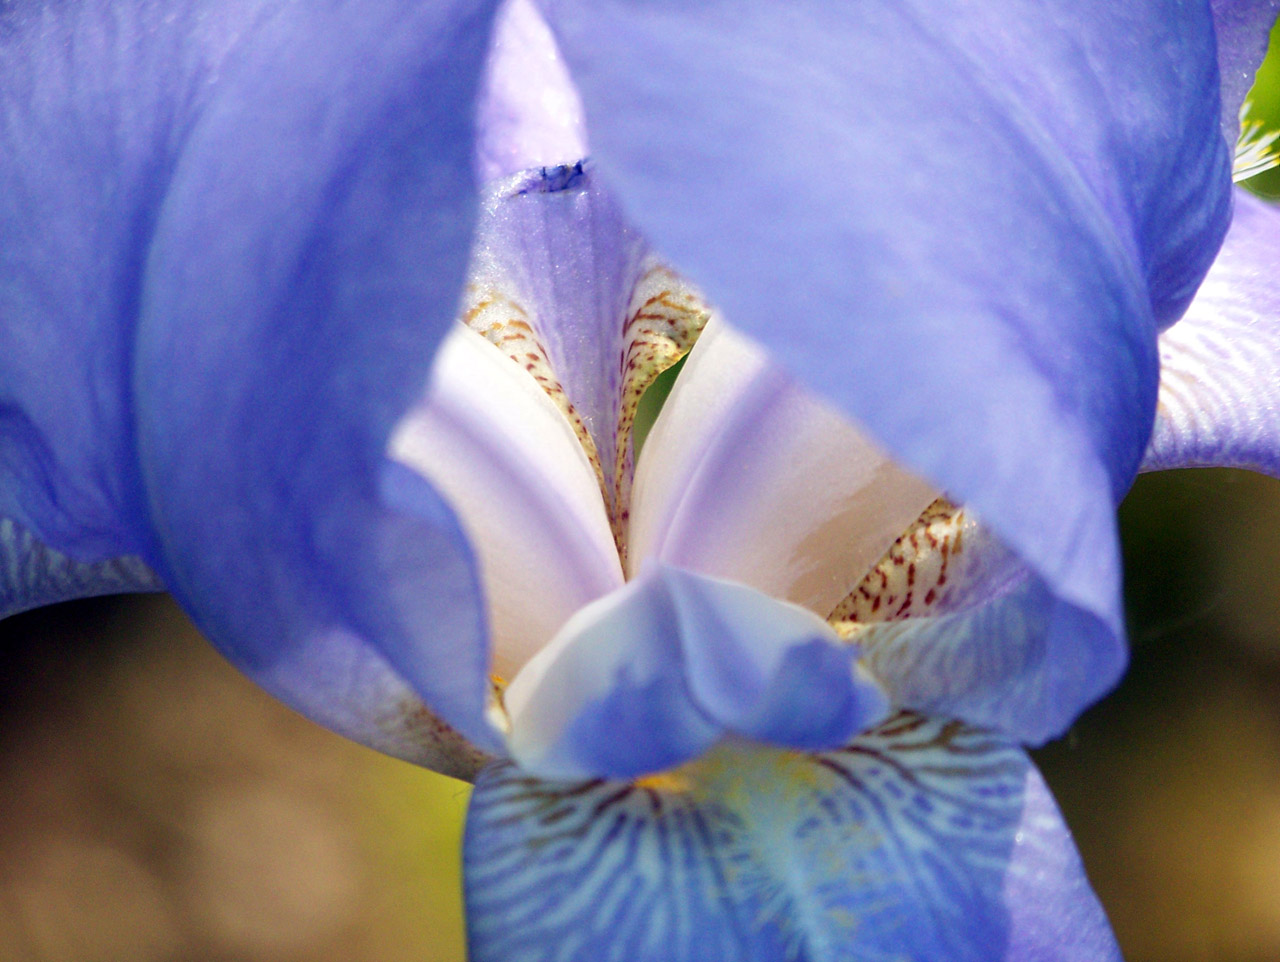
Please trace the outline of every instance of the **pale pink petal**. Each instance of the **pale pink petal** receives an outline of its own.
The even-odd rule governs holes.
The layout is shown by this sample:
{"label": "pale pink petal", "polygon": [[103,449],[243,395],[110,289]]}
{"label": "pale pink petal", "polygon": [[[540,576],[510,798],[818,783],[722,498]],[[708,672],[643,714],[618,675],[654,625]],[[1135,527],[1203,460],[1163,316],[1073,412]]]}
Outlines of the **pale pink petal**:
{"label": "pale pink petal", "polygon": [[717,318],[708,323],[641,451],[632,503],[629,564],[634,572],[649,556],[691,570],[744,583],[774,597],[800,604],[825,618],[937,495],[935,488],[897,466],[859,430],[769,362],[761,349]]}

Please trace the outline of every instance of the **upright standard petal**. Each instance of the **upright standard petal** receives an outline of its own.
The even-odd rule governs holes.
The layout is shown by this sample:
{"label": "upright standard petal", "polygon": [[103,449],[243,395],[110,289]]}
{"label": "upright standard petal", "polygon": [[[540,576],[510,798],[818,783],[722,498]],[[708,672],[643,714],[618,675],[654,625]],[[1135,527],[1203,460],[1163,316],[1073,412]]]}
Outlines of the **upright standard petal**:
{"label": "upright standard petal", "polygon": [[547,25],[538,14],[531,0],[504,0],[495,22],[493,43],[477,110],[476,169],[480,183],[495,181],[534,167],[574,164],[588,155],[581,101]]}
{"label": "upright standard petal", "polygon": [[[368,710],[335,674],[313,671],[335,644],[344,658],[367,647],[452,726],[481,745],[497,744],[484,713],[489,695],[487,635],[475,564],[452,512],[425,483],[412,485],[387,467],[386,448],[393,427],[425,385],[433,351],[452,322],[468,256],[474,214],[472,113],[489,37],[494,4],[483,0],[432,3],[380,0],[271,8],[240,37],[234,54],[201,78],[197,102],[166,128],[163,190],[140,255],[131,387],[140,473],[155,537],[147,556],[202,629],[241,667],[303,710],[324,715],[338,697],[357,715]],[[278,671],[303,665],[283,683]]]}
{"label": "upright standard petal", "polygon": [[810,756],[741,744],[725,746],[694,764],[652,780],[547,783],[504,763],[483,772],[472,797],[463,847],[470,957],[476,962],[567,962],[585,959],[669,962],[842,962],[854,959],[971,960],[975,962],[1118,962],[1119,952],[1059,814],[1026,754],[990,735],[950,723],[904,714],[861,736],[843,750]]}
{"label": "upright standard petal", "polygon": [[1160,337],[1161,381],[1155,428],[1141,469],[1146,470],[1203,466],[1242,467],[1280,476],[1280,209],[1238,189],[1234,219],[1223,249],[1185,317]]}
{"label": "upright standard petal", "polygon": [[1240,111],[1267,51],[1269,35],[1280,13],[1280,0],[1211,0],[1217,43],[1221,88],[1222,112],[1222,131],[1227,143],[1234,145],[1240,128]]}
{"label": "upright standard petal", "polygon": [[807,382],[850,414],[905,465],[974,507],[1063,600],[1091,613],[1118,636],[1122,629],[1113,505],[1132,481],[1150,430],[1157,380],[1156,331],[1181,314],[1211,260],[1229,219],[1230,157],[1220,134],[1216,49],[1209,5],[1065,0],[908,2],[676,5],[628,0],[544,0],[585,102],[595,155],[638,226],[740,326]]}

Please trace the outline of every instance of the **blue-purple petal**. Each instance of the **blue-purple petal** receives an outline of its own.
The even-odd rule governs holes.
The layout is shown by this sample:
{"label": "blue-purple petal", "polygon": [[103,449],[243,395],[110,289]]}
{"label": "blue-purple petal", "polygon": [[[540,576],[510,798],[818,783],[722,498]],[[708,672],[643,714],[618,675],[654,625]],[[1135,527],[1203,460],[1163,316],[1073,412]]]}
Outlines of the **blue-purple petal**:
{"label": "blue-purple petal", "polygon": [[[492,0],[342,2],[320,6],[265,2],[91,3],[7,5],[0,17],[0,315],[6,320],[0,335],[0,460],[7,468],[0,509],[44,543],[81,561],[141,554],[214,642],[249,673],[277,684],[280,667],[313,662],[334,636],[367,648],[453,725],[481,743],[495,742],[483,713],[488,691],[485,627],[473,559],[450,511],[428,491],[419,493],[412,518],[383,499],[384,450],[391,427],[424,385],[434,348],[453,316],[464,275],[475,212],[473,110],[493,16]],[[301,708],[332,695],[332,683],[302,671],[289,681]]]}
{"label": "blue-purple petal", "polygon": [[568,962],[583,959],[641,962],[819,962],[889,958],[990,962],[1103,962],[1120,958],[1108,924],[1088,885],[1068,831],[1026,754],[992,736],[954,723],[903,715],[866,734],[843,750],[808,756],[741,744],[722,748],[688,768],[640,782],[542,782],[506,762],[483,771],[472,797],[463,848],[470,957],[476,962]]}
{"label": "blue-purple petal", "polygon": [[1000,595],[959,611],[870,624],[858,637],[868,669],[884,686],[893,705],[952,718],[996,731],[1020,743],[1037,745],[1063,734],[1084,708],[1115,687],[1127,663],[1127,652],[1108,625],[1086,611],[1061,601],[1032,573],[1023,571],[1019,582]]}
{"label": "blue-purple petal", "polygon": [[495,21],[493,46],[477,108],[476,172],[481,184],[497,180],[531,168],[577,163],[588,154],[581,102],[549,30],[530,0],[505,0]]}
{"label": "blue-purple petal", "polygon": [[1229,151],[1221,136],[1216,44],[1208,5],[1043,0],[698,5],[686,6],[618,0],[545,0],[545,7],[582,91],[600,170],[654,245],[691,277],[731,320],[860,422],[902,462],[978,512],[1062,599],[1122,635],[1114,506],[1132,480],[1152,425],[1157,381],[1156,333],[1183,311],[1213,256],[1229,219]]}
{"label": "blue-purple petal", "polygon": [[95,0],[72,4],[5,4],[0,14],[0,326],[0,517],[11,518],[48,546],[83,563],[144,553],[149,547],[145,506],[132,441],[133,422],[129,386],[146,248],[191,119],[207,106],[216,88],[208,82],[233,55],[238,39],[284,4],[234,1],[163,4]]}
{"label": "blue-purple petal", "polygon": [[1212,466],[1248,468],[1280,477],[1280,209],[1238,189],[1234,219],[1223,249],[1185,317],[1160,337],[1161,377],[1156,423],[1142,467],[1145,471],[1187,467]]}
{"label": "blue-purple petal", "polygon": [[679,765],[701,754],[722,738],[742,737],[792,748],[827,748],[839,745],[887,714],[887,703],[877,685],[855,667],[856,646],[842,645],[822,619],[796,606],[781,603],[747,587],[655,564],[624,588],[580,611],[510,684],[505,701],[511,724],[509,752],[526,769],[551,778],[591,777],[629,778]]}
{"label": "blue-purple petal", "polygon": [[560,384],[589,431],[603,464],[612,468],[615,455],[621,375],[618,358],[624,352],[628,306],[641,274],[648,245],[626,220],[616,202],[593,171],[580,164],[529,170],[489,187],[476,237],[475,276],[521,304]]}
{"label": "blue-purple petal", "polygon": [[124,556],[90,564],[79,562],[41,543],[27,530],[7,519],[0,519],[0,618],[26,610],[71,599],[110,594],[159,591],[165,590],[163,585],[143,561],[135,556]]}
{"label": "blue-purple petal", "polygon": [[1227,143],[1234,145],[1240,127],[1239,112],[1248,92],[1254,82],[1255,75],[1266,54],[1270,32],[1280,13],[1280,0],[1211,0],[1217,44],[1221,87],[1222,113],[1222,131]]}

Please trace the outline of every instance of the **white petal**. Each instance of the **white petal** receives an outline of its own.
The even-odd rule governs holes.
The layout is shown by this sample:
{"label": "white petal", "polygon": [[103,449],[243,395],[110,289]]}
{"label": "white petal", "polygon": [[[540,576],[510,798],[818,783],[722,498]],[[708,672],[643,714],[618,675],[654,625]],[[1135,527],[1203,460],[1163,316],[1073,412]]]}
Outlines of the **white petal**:
{"label": "white petal", "polygon": [[761,349],[717,318],[707,325],[646,441],[638,464],[631,512],[630,563],[634,572],[647,556],[699,572],[744,583],[774,597],[800,604],[825,618],[938,494],[930,485],[898,467],[862,433],[769,362]]}
{"label": "white petal", "polygon": [[439,351],[427,395],[399,424],[391,443],[391,456],[422,474],[444,494],[459,516],[480,559],[491,617],[494,670],[507,678],[545,644],[578,608],[622,585],[622,573],[597,481],[570,424],[533,379],[483,338],[459,324]]}

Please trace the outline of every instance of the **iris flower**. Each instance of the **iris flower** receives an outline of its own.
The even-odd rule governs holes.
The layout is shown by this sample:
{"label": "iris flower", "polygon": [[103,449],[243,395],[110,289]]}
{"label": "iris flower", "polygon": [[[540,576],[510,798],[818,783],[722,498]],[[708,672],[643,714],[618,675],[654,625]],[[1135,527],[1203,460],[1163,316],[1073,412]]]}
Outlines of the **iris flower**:
{"label": "iris flower", "polygon": [[[1277,14],[1275,0],[983,0],[680,4],[635,0],[547,0],[535,8],[474,0],[291,3],[280,0],[10,2],[0,15],[0,612],[111,590],[168,589],[227,656],[270,691],[337,731],[444,772],[477,779],[464,843],[469,941],[475,959],[1103,959],[1118,953],[1064,824],[1022,746],[1055,736],[1117,680],[1125,660],[1114,508],[1140,469],[1224,463],[1278,473],[1280,214],[1230,187],[1240,105]],[[649,388],[688,355],[643,444],[635,414]]]}

